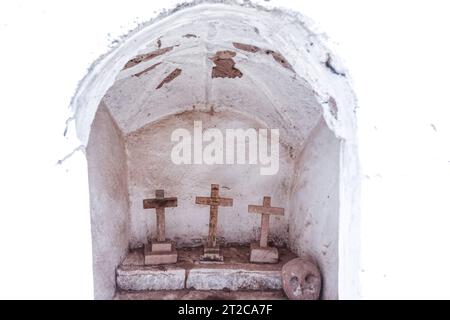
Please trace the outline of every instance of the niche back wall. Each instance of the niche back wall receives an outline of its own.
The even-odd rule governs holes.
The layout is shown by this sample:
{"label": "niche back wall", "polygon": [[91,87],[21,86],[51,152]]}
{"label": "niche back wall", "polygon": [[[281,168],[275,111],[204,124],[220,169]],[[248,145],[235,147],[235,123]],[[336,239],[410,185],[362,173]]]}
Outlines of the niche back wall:
{"label": "niche back wall", "polygon": [[[272,205],[285,207],[288,201],[293,163],[287,147],[283,145],[280,136],[280,169],[276,175],[268,176],[259,175],[260,165],[239,164],[229,165],[175,165],[170,158],[172,148],[177,142],[171,142],[171,133],[178,128],[184,128],[193,133],[194,121],[203,121],[203,131],[209,128],[218,128],[225,135],[225,129],[267,128],[255,118],[228,111],[211,112],[188,111],[177,115],[170,116],[130,134],[126,138],[129,178],[131,241],[131,247],[146,242],[148,236],[155,237],[155,210],[143,209],[141,201],[145,198],[154,198],[155,189],[165,189],[165,196],[178,196],[178,207],[166,209],[166,236],[177,241],[178,245],[196,246],[200,244],[208,234],[209,206],[195,205],[195,196],[210,196],[210,184],[215,183],[220,185],[220,196],[234,198],[234,207],[219,207],[218,236],[219,241],[246,243],[256,240],[259,234],[260,215],[247,213],[247,204],[262,204],[263,195],[272,196]],[[271,240],[280,245],[287,242],[289,214],[287,209],[284,217],[271,217]]]}

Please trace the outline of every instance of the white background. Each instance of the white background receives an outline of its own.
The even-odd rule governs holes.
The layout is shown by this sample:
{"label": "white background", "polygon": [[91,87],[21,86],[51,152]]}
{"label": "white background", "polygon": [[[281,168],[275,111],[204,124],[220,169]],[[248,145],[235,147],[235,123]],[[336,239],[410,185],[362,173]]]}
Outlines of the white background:
{"label": "white background", "polygon": [[[450,48],[450,2],[443,0],[410,1],[305,0],[301,1],[258,1],[265,5],[292,8],[312,18],[338,45],[338,52],[349,69],[359,101],[358,117],[361,162],[363,171],[362,200],[362,255],[361,286],[363,298],[449,298],[450,271],[450,100],[449,96]],[[85,184],[86,176],[72,175],[69,188],[64,167],[55,164],[72,149],[63,136],[70,100],[91,63],[108,50],[112,41],[155,15],[162,8],[171,8],[178,1],[18,1],[0,1],[0,136],[2,140],[0,166],[0,298],[92,298],[89,215],[85,200],[78,202],[77,186]],[[78,151],[72,158],[83,157]]]}

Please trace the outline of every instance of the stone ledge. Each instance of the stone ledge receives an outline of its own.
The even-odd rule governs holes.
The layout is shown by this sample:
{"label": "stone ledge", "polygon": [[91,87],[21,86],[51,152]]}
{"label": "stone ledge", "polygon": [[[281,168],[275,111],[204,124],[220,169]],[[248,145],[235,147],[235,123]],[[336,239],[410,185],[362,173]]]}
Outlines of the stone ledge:
{"label": "stone ledge", "polygon": [[150,291],[133,292],[117,291],[114,297],[115,300],[267,300],[285,300],[287,299],[282,290],[270,291],[221,291],[211,290],[207,291],[189,290],[182,290]]}
{"label": "stone ledge", "polygon": [[170,267],[159,268],[155,267],[144,267],[140,268],[132,267],[121,267],[117,269],[116,276],[116,283],[118,288],[122,290],[140,291],[145,290],[175,290],[184,289],[185,283],[186,272],[184,268]]}
{"label": "stone ledge", "polygon": [[186,289],[207,290],[229,290],[233,291],[242,290],[277,290],[282,289],[281,271],[264,271],[235,269],[201,268],[196,269],[191,269],[188,273],[186,283]]}
{"label": "stone ledge", "polygon": [[296,256],[285,249],[280,249],[280,262],[275,264],[257,264],[249,262],[249,247],[234,247],[232,248],[224,248],[224,255],[225,259],[223,263],[208,264],[199,262],[202,251],[202,248],[185,249],[179,250],[179,261],[174,265],[144,266],[144,254],[140,251],[131,252],[117,270],[117,290],[135,291],[154,290],[178,290],[185,289],[208,290],[228,290],[232,291],[247,290],[278,290],[282,289],[281,270],[283,264]]}

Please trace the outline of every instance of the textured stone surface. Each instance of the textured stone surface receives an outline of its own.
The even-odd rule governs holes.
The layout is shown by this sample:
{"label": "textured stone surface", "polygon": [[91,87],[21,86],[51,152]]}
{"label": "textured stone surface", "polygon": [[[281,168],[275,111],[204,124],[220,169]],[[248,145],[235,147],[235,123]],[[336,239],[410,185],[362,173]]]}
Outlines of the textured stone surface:
{"label": "textured stone surface", "polygon": [[277,263],[278,261],[278,252],[277,248],[273,247],[268,247],[264,248],[260,247],[257,243],[253,243],[251,246],[250,260],[251,262],[260,263]]}
{"label": "textured stone surface", "polygon": [[[212,290],[229,290],[233,291],[246,290],[278,290],[282,289],[281,276],[281,269],[284,264],[296,257],[286,249],[280,249],[280,261],[275,264],[257,264],[249,262],[250,246],[235,246],[222,248],[224,263],[204,263],[200,261],[203,250],[202,248],[183,248],[178,250],[179,255],[177,264],[169,266],[152,267],[144,265],[144,250],[135,250],[129,254],[117,271],[117,287],[122,290],[166,290],[181,289]],[[172,287],[172,280],[177,283],[176,288]]]}
{"label": "textured stone surface", "polygon": [[171,290],[184,289],[185,279],[185,269],[176,267],[142,267],[140,268],[123,266],[117,269],[117,288],[123,290],[130,290],[134,291],[141,290]]}
{"label": "textured stone surface", "polygon": [[266,291],[219,291],[213,290],[209,291],[187,290],[168,290],[164,291],[129,292],[121,291],[117,292],[114,299],[119,300],[285,300],[286,298],[282,290]]}
{"label": "textured stone surface", "polygon": [[281,277],[280,271],[263,271],[240,269],[218,268],[208,268],[204,267],[189,270],[187,278],[186,285],[187,289],[206,290],[230,290],[234,291],[239,290],[276,290],[282,288]]}

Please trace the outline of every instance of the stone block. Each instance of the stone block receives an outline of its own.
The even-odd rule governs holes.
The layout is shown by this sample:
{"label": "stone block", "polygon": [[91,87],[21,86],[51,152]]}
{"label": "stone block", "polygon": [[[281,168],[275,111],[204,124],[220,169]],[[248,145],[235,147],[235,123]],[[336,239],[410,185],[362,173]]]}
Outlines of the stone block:
{"label": "stone block", "polygon": [[172,264],[177,262],[178,256],[177,251],[172,247],[171,246],[172,251],[152,251],[152,246],[148,245],[145,247],[144,258],[144,264],[147,265],[153,265]]}
{"label": "stone block", "polygon": [[251,246],[250,260],[251,262],[260,263],[278,263],[278,259],[279,257],[277,248],[271,247],[264,247],[266,248],[260,247],[258,243],[253,243]]}
{"label": "stone block", "polygon": [[200,260],[204,262],[222,262],[223,260],[223,255],[222,255],[218,246],[215,247],[206,247],[205,246],[203,255],[200,258]]}
{"label": "stone block", "polygon": [[205,290],[229,290],[233,291],[242,290],[278,290],[282,288],[281,271],[266,270],[268,271],[242,269],[236,268],[220,268],[212,267],[210,268],[197,268],[191,269],[187,275],[186,286],[187,289]]}
{"label": "stone block", "polygon": [[186,272],[183,268],[167,266],[163,268],[157,267],[122,267],[117,269],[116,280],[118,289],[129,291],[156,290],[177,290],[184,289]]}

